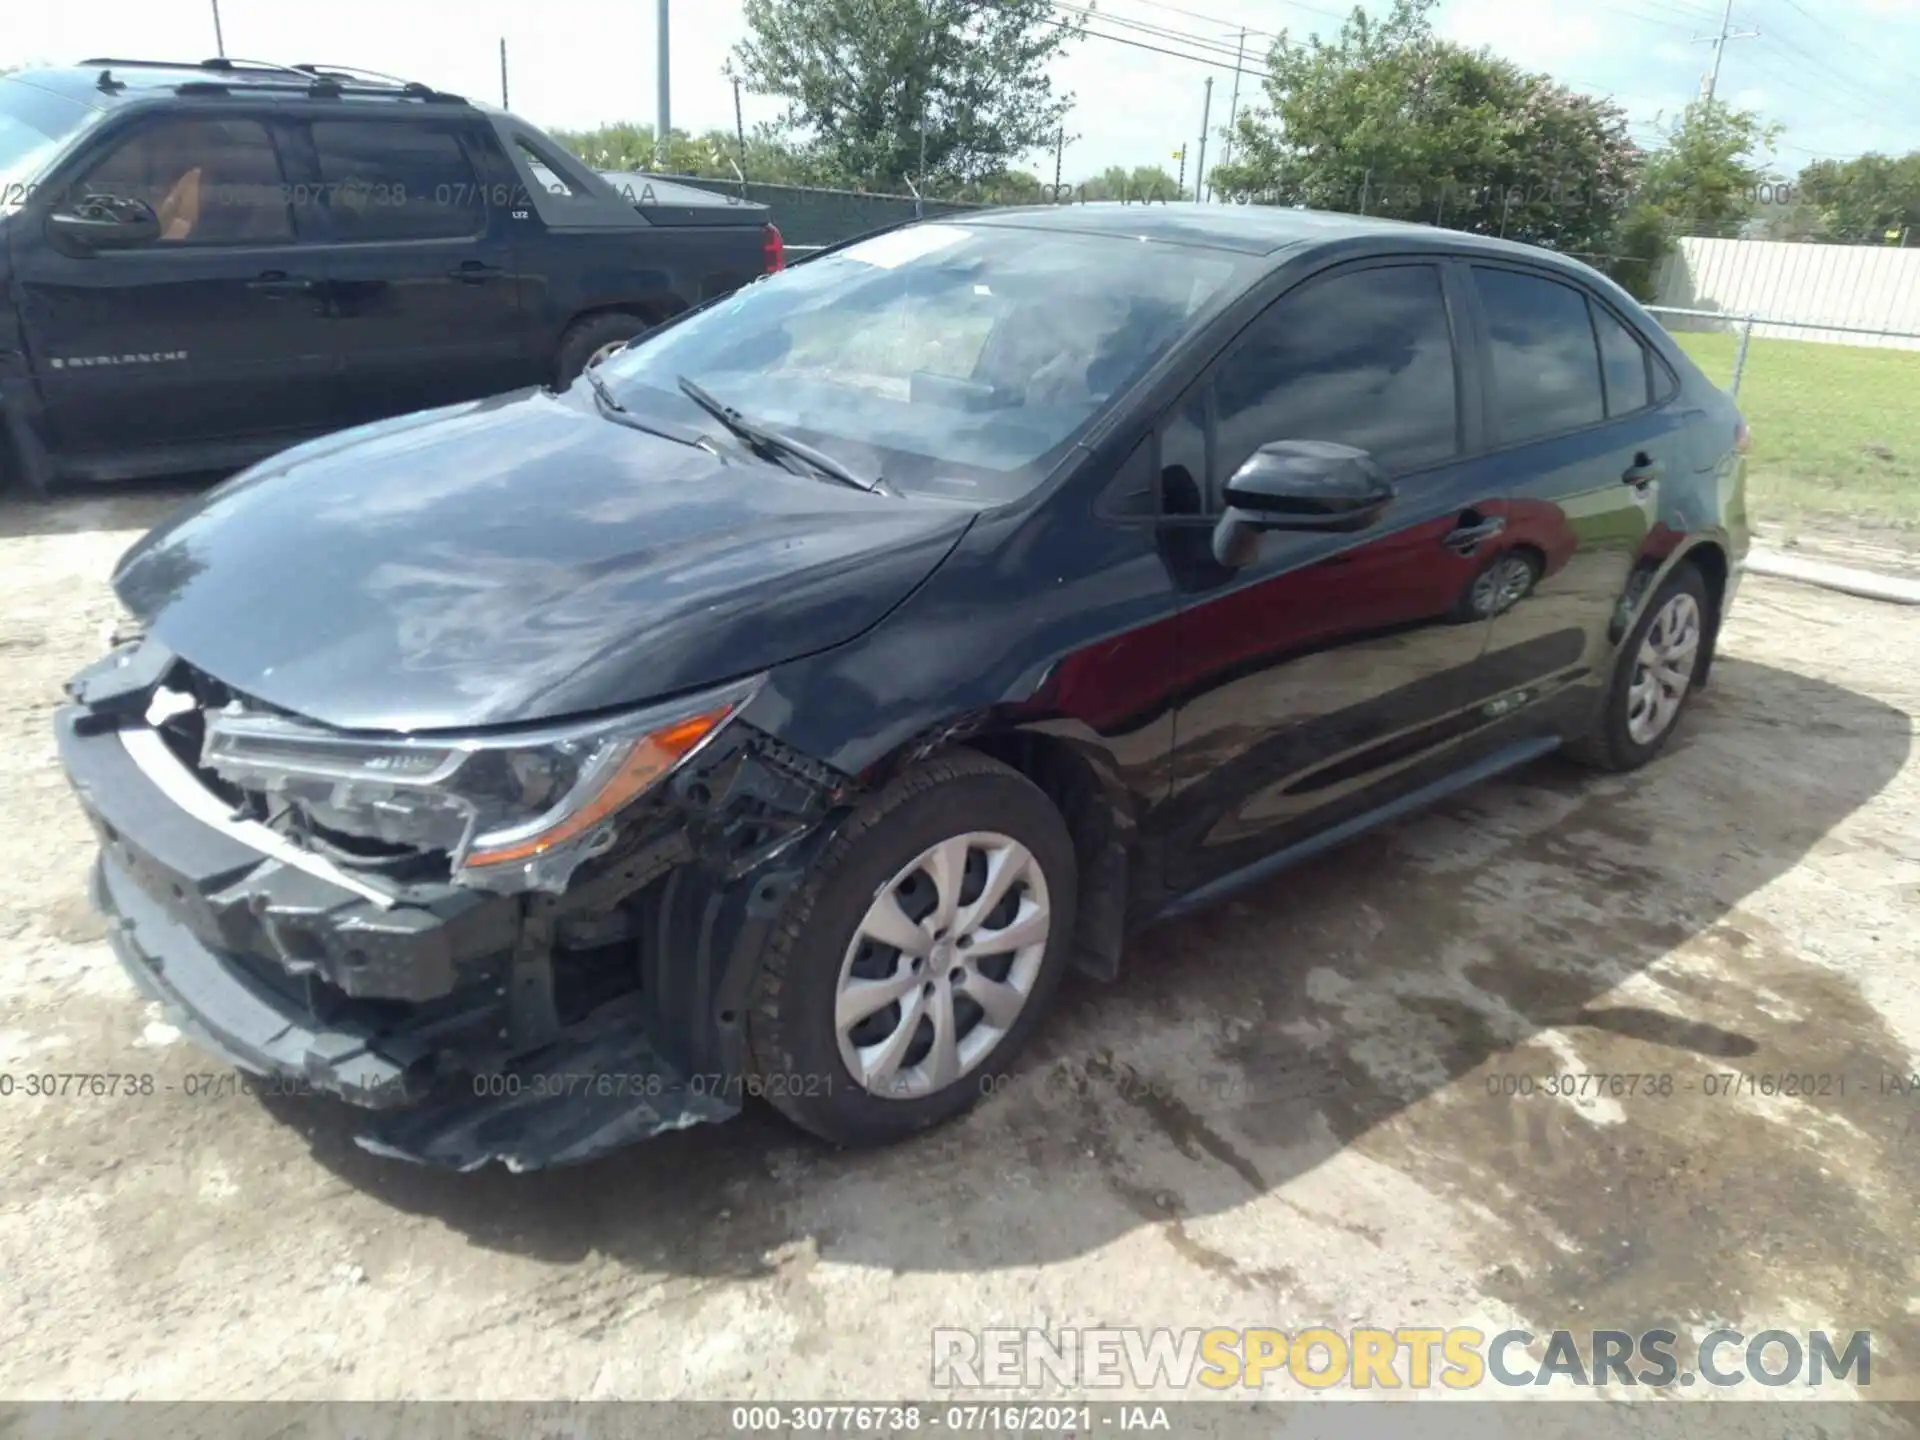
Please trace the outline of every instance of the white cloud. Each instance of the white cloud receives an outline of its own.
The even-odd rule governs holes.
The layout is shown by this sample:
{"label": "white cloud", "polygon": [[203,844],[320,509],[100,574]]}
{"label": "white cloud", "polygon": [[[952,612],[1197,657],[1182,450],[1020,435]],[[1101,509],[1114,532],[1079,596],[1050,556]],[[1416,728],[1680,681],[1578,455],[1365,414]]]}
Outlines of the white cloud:
{"label": "white cloud", "polygon": [[1588,8],[1558,3],[1517,4],[1510,0],[1455,0],[1442,13],[1437,28],[1443,36],[1472,46],[1488,45],[1504,56],[1529,69],[1550,71],[1587,64],[1613,47],[1620,34],[1617,24],[1603,25]]}

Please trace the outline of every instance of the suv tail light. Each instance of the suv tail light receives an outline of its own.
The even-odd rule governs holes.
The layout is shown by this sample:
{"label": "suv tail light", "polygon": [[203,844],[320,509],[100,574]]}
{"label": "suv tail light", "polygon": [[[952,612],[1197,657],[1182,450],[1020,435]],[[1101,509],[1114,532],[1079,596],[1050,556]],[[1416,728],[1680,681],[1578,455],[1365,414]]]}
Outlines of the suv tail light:
{"label": "suv tail light", "polygon": [[1734,451],[1744,456],[1750,452],[1751,435],[1750,430],[1744,419],[1738,419],[1736,423],[1734,435]]}
{"label": "suv tail light", "polygon": [[774,273],[785,269],[785,255],[783,238],[777,226],[769,222],[764,228],[764,238],[763,249],[765,273]]}

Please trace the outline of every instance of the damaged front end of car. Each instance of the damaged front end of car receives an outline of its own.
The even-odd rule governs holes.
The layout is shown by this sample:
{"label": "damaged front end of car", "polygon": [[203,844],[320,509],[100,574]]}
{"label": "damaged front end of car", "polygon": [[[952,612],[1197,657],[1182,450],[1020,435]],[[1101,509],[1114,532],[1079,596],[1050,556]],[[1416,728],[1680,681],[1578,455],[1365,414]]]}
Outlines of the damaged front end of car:
{"label": "damaged front end of car", "polygon": [[745,1015],[763,941],[852,788],[848,778],[796,752],[751,722],[755,677],[619,713],[459,735],[375,735],[331,729],[234,692],[149,638],[131,640],[74,678],[55,724],[62,761],[101,841],[92,890],[124,967],[189,1037],[242,1070],[335,1095],[358,1108],[358,1142],[374,1152],[467,1170],[497,1160],[516,1170],[576,1162],[646,1136],[737,1113],[747,1067]]}

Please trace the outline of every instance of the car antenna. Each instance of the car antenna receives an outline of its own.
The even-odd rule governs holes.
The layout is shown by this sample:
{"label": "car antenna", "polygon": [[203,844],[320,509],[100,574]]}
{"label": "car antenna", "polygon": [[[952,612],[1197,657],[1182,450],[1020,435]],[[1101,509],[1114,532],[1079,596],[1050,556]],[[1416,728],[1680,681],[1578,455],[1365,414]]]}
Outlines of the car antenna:
{"label": "car antenna", "polygon": [[100,72],[95,86],[101,91],[110,94],[115,93],[126,88],[126,82],[117,80],[113,77],[110,69],[103,68]]}

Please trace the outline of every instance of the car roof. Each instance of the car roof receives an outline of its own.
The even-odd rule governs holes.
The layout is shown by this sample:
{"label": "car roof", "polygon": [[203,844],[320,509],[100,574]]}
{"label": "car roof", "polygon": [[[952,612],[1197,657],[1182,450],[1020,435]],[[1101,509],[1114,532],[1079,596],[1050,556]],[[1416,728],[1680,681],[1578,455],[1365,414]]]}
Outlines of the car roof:
{"label": "car roof", "polygon": [[1125,201],[1076,203],[1005,208],[939,217],[947,223],[981,224],[1130,237],[1263,256],[1342,241],[1344,249],[1364,250],[1369,239],[1379,241],[1381,250],[1474,254],[1549,263],[1585,274],[1589,268],[1568,257],[1530,245],[1423,224],[1367,216],[1263,204]]}
{"label": "car roof", "polygon": [[461,97],[391,77],[329,65],[283,66],[275,63],[217,58],[198,62],[176,62],[102,57],[67,66],[17,71],[3,78],[32,85],[100,110],[172,95],[200,96],[227,93],[252,100],[301,101],[322,98],[353,102],[435,101],[464,104]]}

